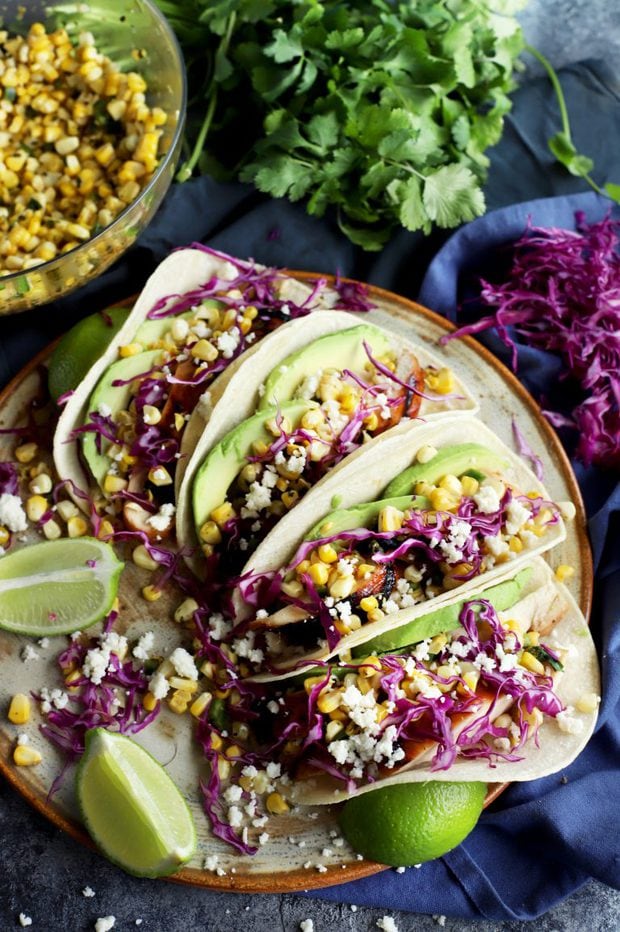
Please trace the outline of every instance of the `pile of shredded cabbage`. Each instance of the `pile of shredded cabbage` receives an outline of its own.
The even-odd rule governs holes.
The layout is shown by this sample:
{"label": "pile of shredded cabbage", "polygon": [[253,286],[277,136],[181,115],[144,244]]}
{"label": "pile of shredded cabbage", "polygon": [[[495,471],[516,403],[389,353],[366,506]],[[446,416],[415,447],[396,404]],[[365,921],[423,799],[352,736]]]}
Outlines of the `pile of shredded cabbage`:
{"label": "pile of shredded cabbage", "polygon": [[569,415],[548,411],[544,412],[554,426],[570,428],[578,433],[576,455],[585,465],[620,466],[620,265],[618,249],[620,223],[607,217],[598,223],[586,224],[582,211],[575,214],[577,230],[532,227],[514,244],[512,264],[507,281],[499,286],[482,280],[481,300],[495,312],[442,338],[442,343],[466,334],[475,334],[494,327],[502,341],[512,349],[512,368],[517,371],[517,346],[512,337],[515,333],[528,345],[560,354],[565,367],[561,377],[577,389],[581,399]]}

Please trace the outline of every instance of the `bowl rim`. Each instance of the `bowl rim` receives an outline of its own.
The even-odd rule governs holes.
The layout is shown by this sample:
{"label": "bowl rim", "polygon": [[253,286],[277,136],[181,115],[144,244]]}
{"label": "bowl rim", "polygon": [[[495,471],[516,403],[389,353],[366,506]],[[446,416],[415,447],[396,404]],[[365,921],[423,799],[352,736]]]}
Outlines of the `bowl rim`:
{"label": "bowl rim", "polygon": [[147,196],[171,161],[185,127],[188,91],[186,66],[182,50],[176,35],[166,16],[157,6],[153,0],[140,0],[161,24],[170,41],[181,76],[181,92],[179,106],[179,114],[169,148],[157,166],[153,175],[147,184],[132,201],[128,204],[114,217],[112,221],[95,235],[67,251],[28,269],[22,269],[0,277],[0,285],[5,289],[11,283],[31,274],[42,274],[61,259],[75,254],[86,247],[97,243],[117,222],[121,221],[140,199]]}

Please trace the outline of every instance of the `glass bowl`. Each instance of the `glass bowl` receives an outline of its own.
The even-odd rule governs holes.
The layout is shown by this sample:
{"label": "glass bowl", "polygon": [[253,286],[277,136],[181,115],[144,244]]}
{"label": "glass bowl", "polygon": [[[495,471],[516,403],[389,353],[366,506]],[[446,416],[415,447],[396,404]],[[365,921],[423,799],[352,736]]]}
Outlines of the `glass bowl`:
{"label": "glass bowl", "polygon": [[42,2],[38,0],[7,2],[0,1],[0,25],[11,32],[25,33],[32,22],[43,22],[49,31],[63,25],[72,37],[85,30],[93,34],[97,48],[118,64],[121,69],[138,71],[147,83],[147,105],[161,107],[168,116],[160,144],[160,160],[153,176],[134,201],[121,211],[109,225],[90,239],[71,250],[36,267],[0,277],[0,315],[14,314],[62,297],[100,274],[129,248],[154,215],[172,181],[180,153],[186,105],[186,87],[185,68],[180,48],[166,19],[151,0],[92,0],[88,2]]}

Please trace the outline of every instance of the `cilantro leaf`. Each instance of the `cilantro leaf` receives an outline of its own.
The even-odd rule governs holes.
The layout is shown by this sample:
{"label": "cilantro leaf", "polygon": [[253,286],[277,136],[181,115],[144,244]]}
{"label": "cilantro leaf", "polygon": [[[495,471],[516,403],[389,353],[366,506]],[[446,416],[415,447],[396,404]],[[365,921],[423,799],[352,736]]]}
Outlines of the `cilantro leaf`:
{"label": "cilantro leaf", "polygon": [[481,215],[485,208],[484,196],[478,185],[477,180],[470,169],[460,164],[452,164],[441,168],[425,178],[423,189],[423,203],[429,218],[443,228],[452,227]]}

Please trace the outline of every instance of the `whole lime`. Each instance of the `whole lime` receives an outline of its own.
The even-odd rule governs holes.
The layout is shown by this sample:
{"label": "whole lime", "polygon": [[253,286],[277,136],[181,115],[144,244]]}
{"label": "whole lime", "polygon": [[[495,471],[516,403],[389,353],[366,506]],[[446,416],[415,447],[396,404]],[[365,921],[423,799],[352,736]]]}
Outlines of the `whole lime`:
{"label": "whole lime", "polygon": [[424,783],[406,783],[383,787],[353,798],[346,802],[340,814],[340,825],[345,838],[354,849],[368,859],[393,866],[407,866],[431,860],[441,856],[460,844],[475,826],[482,810],[487,788],[483,782],[458,782],[431,781]]}
{"label": "whole lime", "polygon": [[111,307],[104,311],[90,315],[79,321],[62,337],[52,354],[48,368],[48,383],[51,396],[55,401],[68,391],[75,390],[90,368],[106,349],[112,338],[126,321],[130,309],[126,307]]}

